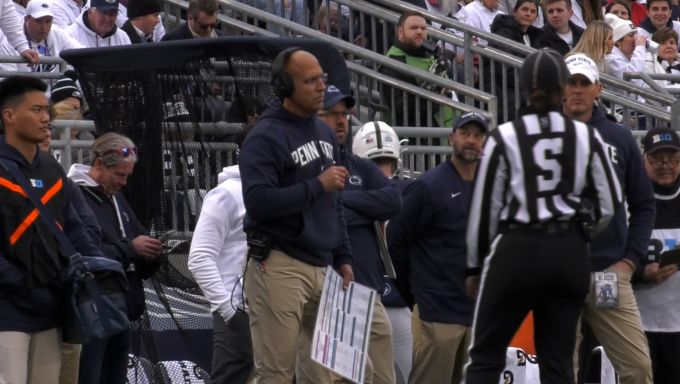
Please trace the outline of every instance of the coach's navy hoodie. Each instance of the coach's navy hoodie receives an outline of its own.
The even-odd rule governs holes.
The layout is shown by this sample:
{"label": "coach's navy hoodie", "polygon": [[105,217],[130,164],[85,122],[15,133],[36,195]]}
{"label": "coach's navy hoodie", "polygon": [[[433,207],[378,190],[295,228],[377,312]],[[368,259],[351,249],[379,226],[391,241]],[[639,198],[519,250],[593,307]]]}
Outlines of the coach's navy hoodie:
{"label": "coach's navy hoodie", "polygon": [[341,146],[341,164],[348,169],[349,175],[345,188],[341,194],[342,195],[349,238],[354,257],[354,276],[356,281],[382,293],[384,289],[385,268],[381,257],[375,230],[375,221],[385,222],[396,216],[401,211],[401,193],[395,183],[387,178],[373,161],[349,154]]}
{"label": "coach's navy hoodie", "polygon": [[[593,110],[593,115],[587,124],[595,127],[602,137],[606,145],[606,149],[624,192],[626,204],[620,205],[607,228],[595,237],[591,245],[592,271],[601,271],[613,264],[625,258],[632,262],[639,268],[643,265],[655,219],[655,201],[652,188],[652,184],[644,168],[639,147],[631,132],[622,126],[608,119],[602,110],[596,106]],[[627,219],[626,206],[630,215]]]}
{"label": "coach's navy hoodie", "polygon": [[332,166],[339,157],[335,133],[315,115],[304,118],[292,114],[283,108],[280,102],[272,102],[264,112],[242,146],[239,160],[246,214],[244,221],[244,231],[249,234],[258,233],[269,237],[273,242],[273,246],[293,257],[314,266],[352,264],[352,256],[348,239],[341,197],[338,192],[325,193],[318,177],[325,168]]}
{"label": "coach's navy hoodie", "polygon": [[408,264],[410,286],[418,307],[420,318],[425,321],[464,325],[469,326],[472,320],[473,303],[466,293],[465,284],[466,258],[466,230],[473,186],[473,182],[463,180],[451,162],[447,161],[427,172],[405,189],[403,197],[403,207],[398,219],[391,222],[387,228],[390,253],[395,261],[395,268],[401,272],[403,263]]}

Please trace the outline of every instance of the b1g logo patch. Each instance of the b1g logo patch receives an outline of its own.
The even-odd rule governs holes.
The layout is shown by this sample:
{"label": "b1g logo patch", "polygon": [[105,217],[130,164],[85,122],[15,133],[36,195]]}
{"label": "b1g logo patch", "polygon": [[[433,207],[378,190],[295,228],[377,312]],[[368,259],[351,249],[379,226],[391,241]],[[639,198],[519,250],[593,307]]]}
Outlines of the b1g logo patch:
{"label": "b1g logo patch", "polygon": [[37,179],[30,179],[30,183],[32,187],[37,188],[43,188],[44,186],[43,180]]}

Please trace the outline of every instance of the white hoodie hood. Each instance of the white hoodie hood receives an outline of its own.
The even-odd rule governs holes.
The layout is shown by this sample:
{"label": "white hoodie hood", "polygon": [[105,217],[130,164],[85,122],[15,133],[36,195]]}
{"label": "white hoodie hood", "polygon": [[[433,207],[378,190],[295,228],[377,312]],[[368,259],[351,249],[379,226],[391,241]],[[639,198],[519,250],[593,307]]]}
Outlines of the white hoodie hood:
{"label": "white hoodie hood", "polygon": [[237,165],[232,165],[234,166],[224,167],[222,172],[219,173],[218,178],[218,184],[220,184],[225,181],[229,179],[234,179],[240,182],[241,179],[240,174],[239,166]]}
{"label": "white hoodie hood", "polygon": [[71,180],[78,185],[82,186],[95,187],[100,185],[90,177],[89,172],[92,167],[87,165],[81,164],[73,164],[69,170],[67,176]]}

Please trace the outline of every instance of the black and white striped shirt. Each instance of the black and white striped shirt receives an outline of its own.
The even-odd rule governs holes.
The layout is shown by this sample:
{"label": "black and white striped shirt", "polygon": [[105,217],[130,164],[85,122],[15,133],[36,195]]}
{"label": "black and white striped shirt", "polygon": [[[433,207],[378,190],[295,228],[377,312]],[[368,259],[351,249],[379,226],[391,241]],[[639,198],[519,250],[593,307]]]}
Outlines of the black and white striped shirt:
{"label": "black and white striped shirt", "polygon": [[621,187],[605,150],[600,136],[593,128],[565,117],[556,111],[542,114],[528,114],[515,121],[503,124],[489,133],[478,170],[467,232],[468,264],[469,268],[478,268],[486,255],[501,223],[531,224],[554,221],[569,221],[577,214],[584,195],[589,196],[595,209],[596,231],[605,228],[622,198]]}

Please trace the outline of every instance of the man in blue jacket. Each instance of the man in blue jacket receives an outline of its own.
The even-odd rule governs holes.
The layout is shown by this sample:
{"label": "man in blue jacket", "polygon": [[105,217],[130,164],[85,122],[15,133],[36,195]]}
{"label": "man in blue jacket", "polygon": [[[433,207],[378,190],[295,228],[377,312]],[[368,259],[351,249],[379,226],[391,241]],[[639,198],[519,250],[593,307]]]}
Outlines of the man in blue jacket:
{"label": "man in blue jacket", "polygon": [[565,88],[565,99],[562,112],[567,116],[595,127],[605,142],[607,151],[624,191],[628,210],[628,218],[623,204],[618,209],[608,227],[594,238],[591,247],[591,262],[594,281],[600,272],[610,272],[615,274],[618,282],[618,304],[612,308],[596,301],[596,283],[592,281],[589,295],[583,310],[583,319],[603,346],[617,373],[622,384],[634,384],[652,383],[652,373],[647,340],[641,326],[640,315],[631,284],[632,275],[643,265],[655,218],[655,202],[651,184],[643,165],[639,148],[630,131],[608,119],[602,110],[595,103],[602,89],[596,64],[584,54],[567,57],[566,62],[571,75]]}
{"label": "man in blue jacket", "polygon": [[[51,232],[19,183],[4,167],[0,167],[0,276],[0,382],[20,383],[35,382],[54,382],[59,376],[61,357],[58,319],[60,312],[58,293],[69,255],[63,253]],[[0,157],[5,164],[13,163],[42,201],[51,215],[61,226],[76,250],[86,255],[102,256],[97,247],[86,234],[78,215],[70,204],[71,198],[63,169],[52,157],[38,150],[38,144],[49,137],[49,104],[45,94],[46,86],[39,79],[17,76],[12,76],[0,82],[0,110],[5,135],[0,137]]]}
{"label": "man in blue jacket", "polygon": [[[351,248],[357,256],[354,260],[353,269],[356,281],[375,290],[381,294],[384,288],[384,277],[386,273],[383,256],[380,250],[376,231],[381,230],[381,224],[399,214],[401,207],[401,194],[396,184],[387,178],[373,161],[352,155],[347,147],[349,132],[349,122],[350,112],[355,103],[354,97],[343,94],[335,85],[329,85],[326,89],[323,109],[318,113],[322,120],[328,124],[335,133],[340,149],[340,164],[348,170],[348,181],[342,193],[346,221]],[[392,331],[386,311],[378,294],[374,309],[368,352],[373,384],[392,384],[396,382],[392,346]],[[370,372],[367,367],[367,378]]]}
{"label": "man in blue jacket", "polygon": [[475,113],[463,114],[455,123],[453,131],[448,137],[453,150],[450,159],[424,174],[404,190],[402,213],[398,219],[388,225],[389,250],[396,262],[409,264],[410,273],[408,277],[419,313],[420,327],[414,330],[413,366],[409,383],[445,383],[460,382],[467,355],[474,304],[466,292],[465,283],[466,259],[466,231],[474,177],[488,127],[484,117]]}
{"label": "man in blue jacket", "polygon": [[[273,101],[264,112],[244,143],[240,155],[240,167],[246,213],[244,224],[249,250],[245,278],[245,289],[250,319],[255,367],[255,381],[259,383],[275,383],[292,382],[298,354],[298,341],[302,333],[305,340],[311,340],[327,266],[332,265],[342,275],[345,288],[353,278],[352,255],[347,234],[340,190],[344,189],[348,173],[346,167],[335,165],[340,159],[335,135],[316,115],[323,106],[326,77],[314,55],[299,48],[290,48],[281,52],[272,63],[272,85],[280,101]],[[318,377],[313,372],[323,368],[317,363],[307,364],[310,359],[300,358],[298,383],[304,383],[303,377]]]}

